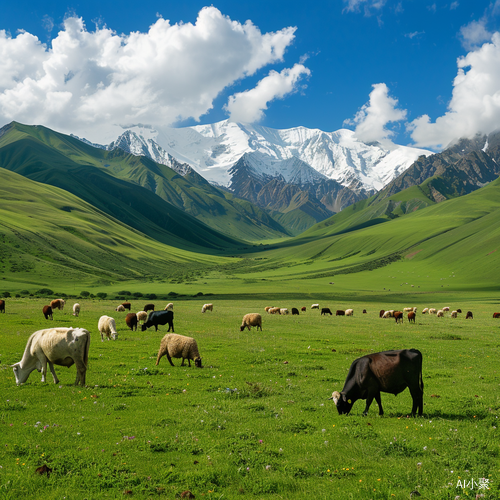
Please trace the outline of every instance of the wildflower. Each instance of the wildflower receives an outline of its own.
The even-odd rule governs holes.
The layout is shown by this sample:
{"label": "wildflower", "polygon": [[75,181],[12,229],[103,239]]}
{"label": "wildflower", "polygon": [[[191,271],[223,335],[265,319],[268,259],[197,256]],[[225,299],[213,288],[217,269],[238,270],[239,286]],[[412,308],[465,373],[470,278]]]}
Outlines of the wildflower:
{"label": "wildflower", "polygon": [[266,467],[266,470],[270,470],[271,469],[271,465],[266,465],[265,469]]}
{"label": "wildflower", "polygon": [[427,446],[424,446],[423,449],[426,450],[427,450]]}
{"label": "wildflower", "polygon": [[263,442],[262,438],[261,440],[260,438],[259,443],[262,444]]}

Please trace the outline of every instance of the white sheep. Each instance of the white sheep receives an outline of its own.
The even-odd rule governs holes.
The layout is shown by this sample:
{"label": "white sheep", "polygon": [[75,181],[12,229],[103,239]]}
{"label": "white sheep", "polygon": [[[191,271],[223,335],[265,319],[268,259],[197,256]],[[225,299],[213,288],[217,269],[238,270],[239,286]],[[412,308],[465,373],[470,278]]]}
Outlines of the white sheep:
{"label": "white sheep", "polygon": [[451,312],[451,318],[457,318],[458,313],[459,312],[455,310]]}
{"label": "white sheep", "polygon": [[413,307],[405,307],[403,310],[403,312],[407,313],[413,311]]}
{"label": "white sheep", "polygon": [[395,317],[394,316],[394,310],[388,310],[387,312],[386,310],[382,317],[385,318]]}
{"label": "white sheep", "polygon": [[125,311],[125,307],[122,305],[118,305],[120,306],[117,306],[115,310],[118,312],[123,312]]}
{"label": "white sheep", "polygon": [[428,311],[429,314],[436,314],[437,312],[438,311],[434,308],[430,308]]}
{"label": "white sheep", "polygon": [[140,311],[136,313],[137,319],[137,320],[143,323],[147,320],[148,314],[146,311]]}
{"label": "white sheep", "polygon": [[443,306],[442,311],[447,312],[451,309],[447,306],[445,307],[444,308]]}
{"label": "white sheep", "polygon": [[425,308],[422,310],[422,314],[424,314],[428,313],[429,309],[430,308]]}
{"label": "white sheep", "polygon": [[280,308],[280,315],[288,315],[289,313],[288,309],[286,308]]}
{"label": "white sheep", "polygon": [[241,326],[240,327],[240,331],[242,331],[247,327],[249,331],[251,330],[251,326],[255,326],[262,331],[262,318],[260,314],[256,313],[251,313],[244,315]]}
{"label": "white sheep", "polygon": [[164,310],[167,311],[173,311],[173,303],[168,303]]}
{"label": "white sheep", "polygon": [[266,306],[265,308],[265,312],[268,313],[269,313],[270,309],[274,308],[271,306]]}
{"label": "white sheep", "polygon": [[353,309],[346,309],[345,312],[345,316],[353,316]]}
{"label": "white sheep", "polygon": [[311,307],[311,309],[319,309],[319,304],[312,304]]}
{"label": "white sheep", "polygon": [[271,314],[280,314],[280,308],[278,307],[271,307],[273,308],[269,309],[268,313]]}
{"label": "white sheep", "polygon": [[100,317],[98,324],[98,329],[101,335],[101,340],[104,341],[104,336],[105,334],[109,341],[111,337],[116,340],[118,336],[116,329],[116,324],[114,318],[105,315]]}
{"label": "white sheep", "polygon": [[194,361],[196,367],[202,368],[202,363],[197,344],[194,338],[176,334],[166,334],[161,341],[156,363],[157,366],[162,356],[166,355],[169,362],[173,367],[174,365],[171,358],[182,358],[181,366],[183,366],[186,358],[190,367],[190,360]]}
{"label": "white sheep", "polygon": [[79,303],[75,303],[73,306],[73,315],[77,317],[79,316],[80,310],[80,305]]}
{"label": "white sheep", "polygon": [[438,310],[437,313],[437,317],[444,317],[444,311],[442,310]]}
{"label": "white sheep", "polygon": [[205,313],[207,311],[213,311],[213,304],[211,303],[207,303],[202,306],[202,311],[200,312]]}

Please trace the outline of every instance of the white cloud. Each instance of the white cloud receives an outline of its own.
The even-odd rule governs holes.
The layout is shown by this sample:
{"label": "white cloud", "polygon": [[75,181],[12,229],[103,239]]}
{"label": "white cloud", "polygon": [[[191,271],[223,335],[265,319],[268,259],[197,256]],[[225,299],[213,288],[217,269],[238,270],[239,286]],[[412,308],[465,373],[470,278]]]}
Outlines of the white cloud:
{"label": "white cloud", "polygon": [[433,123],[428,115],[421,116],[408,125],[412,138],[418,146],[440,148],[445,146],[456,139],[464,137],[472,137],[478,133],[490,133],[500,128],[500,32],[493,35],[491,43],[487,43],[477,50],[469,52],[466,56],[459,58],[457,62],[458,72],[454,80],[452,98],[449,104],[447,112]]}
{"label": "white cloud", "polygon": [[459,2],[457,1],[453,1],[450,5],[450,10],[454,10],[458,8],[459,6]]}
{"label": "white cloud", "polygon": [[460,32],[460,37],[463,47],[467,50],[472,50],[487,41],[491,41],[492,34],[486,27],[486,17],[478,21],[473,21],[466,25],[461,27]]}
{"label": "white cloud", "polygon": [[359,12],[363,6],[364,14],[368,16],[372,14],[372,9],[376,11],[382,9],[385,5],[387,0],[343,0],[346,5],[347,6],[343,9],[348,12]]}
{"label": "white cloud", "polygon": [[297,82],[305,75],[310,75],[310,70],[301,64],[296,64],[290,69],[286,68],[279,73],[273,70],[266,77],[259,81],[256,87],[250,90],[230,96],[227,104],[225,108],[230,115],[230,119],[236,122],[251,123],[261,120],[264,116],[264,110],[268,108],[268,103],[275,99],[282,98],[291,93],[297,90]]}
{"label": "white cloud", "polygon": [[134,32],[127,35],[120,35],[110,29],[97,27],[93,32],[87,30],[81,18],[71,17],[65,20],[64,27],[53,40],[50,48],[28,33],[21,33],[15,38],[0,30],[0,122],[6,123],[12,120],[42,124],[64,132],[72,132],[102,143],[116,137],[102,137],[111,124],[129,124],[139,121],[156,125],[168,125],[187,118],[198,119],[212,108],[214,100],[223,89],[237,81],[253,74],[266,65],[283,60],[285,50],[293,41],[296,28],[290,27],[264,34],[249,20],[243,24],[232,20],[213,7],[206,7],[200,11],[196,23],[172,23],[160,17],[151,26],[147,33]]}
{"label": "white cloud", "polygon": [[373,89],[370,95],[369,103],[364,105],[358,112],[353,120],[346,123],[356,124],[355,133],[356,137],[360,140],[368,143],[378,141],[383,141],[389,139],[394,133],[386,127],[388,123],[401,121],[406,119],[406,110],[397,109],[398,101],[388,95],[389,90],[385,83],[373,84]]}

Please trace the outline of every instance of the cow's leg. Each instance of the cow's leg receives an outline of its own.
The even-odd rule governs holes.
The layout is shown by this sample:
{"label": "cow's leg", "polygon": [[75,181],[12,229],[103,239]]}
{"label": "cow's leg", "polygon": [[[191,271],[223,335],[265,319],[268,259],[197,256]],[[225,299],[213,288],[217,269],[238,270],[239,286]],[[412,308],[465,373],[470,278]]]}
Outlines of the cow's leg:
{"label": "cow's leg", "polygon": [[155,329],[156,333],[158,330],[158,326],[159,325],[155,324]]}
{"label": "cow's leg", "polygon": [[363,414],[365,416],[367,415],[369,408],[373,400],[374,396],[373,394],[369,393],[369,394],[366,399],[366,406],[364,411]]}
{"label": "cow's leg", "polygon": [[384,414],[381,401],[381,396],[380,392],[377,392],[375,395],[375,399],[379,407],[379,415],[381,416]]}
{"label": "cow's leg", "polygon": [[413,387],[410,387],[410,392],[413,400],[412,409],[411,415],[414,417],[418,409],[418,411],[419,416],[422,416],[423,410],[423,389],[417,386],[415,387],[411,386]]}
{"label": "cow's leg", "polygon": [[55,372],[54,365],[49,360],[49,367],[52,374],[53,378],[55,384],[59,383],[59,380]]}

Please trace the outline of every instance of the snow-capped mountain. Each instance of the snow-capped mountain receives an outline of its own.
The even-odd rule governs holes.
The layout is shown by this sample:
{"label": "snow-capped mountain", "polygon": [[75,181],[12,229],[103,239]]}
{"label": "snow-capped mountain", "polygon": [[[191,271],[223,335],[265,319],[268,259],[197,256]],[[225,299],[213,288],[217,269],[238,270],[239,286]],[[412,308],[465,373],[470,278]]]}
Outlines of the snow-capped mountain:
{"label": "snow-capped mountain", "polygon": [[139,125],[127,128],[126,137],[122,136],[114,142],[114,146],[126,139],[133,154],[146,154],[157,162],[168,164],[172,157],[181,163],[187,163],[210,182],[227,187],[231,184],[231,169],[245,153],[254,170],[266,177],[282,177],[288,182],[296,183],[313,182],[320,179],[333,179],[343,186],[370,191],[377,191],[409,167],[420,156],[433,154],[426,150],[396,145],[366,144],[357,140],[353,131],[342,129],[332,133],[303,127],[281,130],[254,125],[236,123],[226,120],[214,124],[180,128],[153,128]]}

